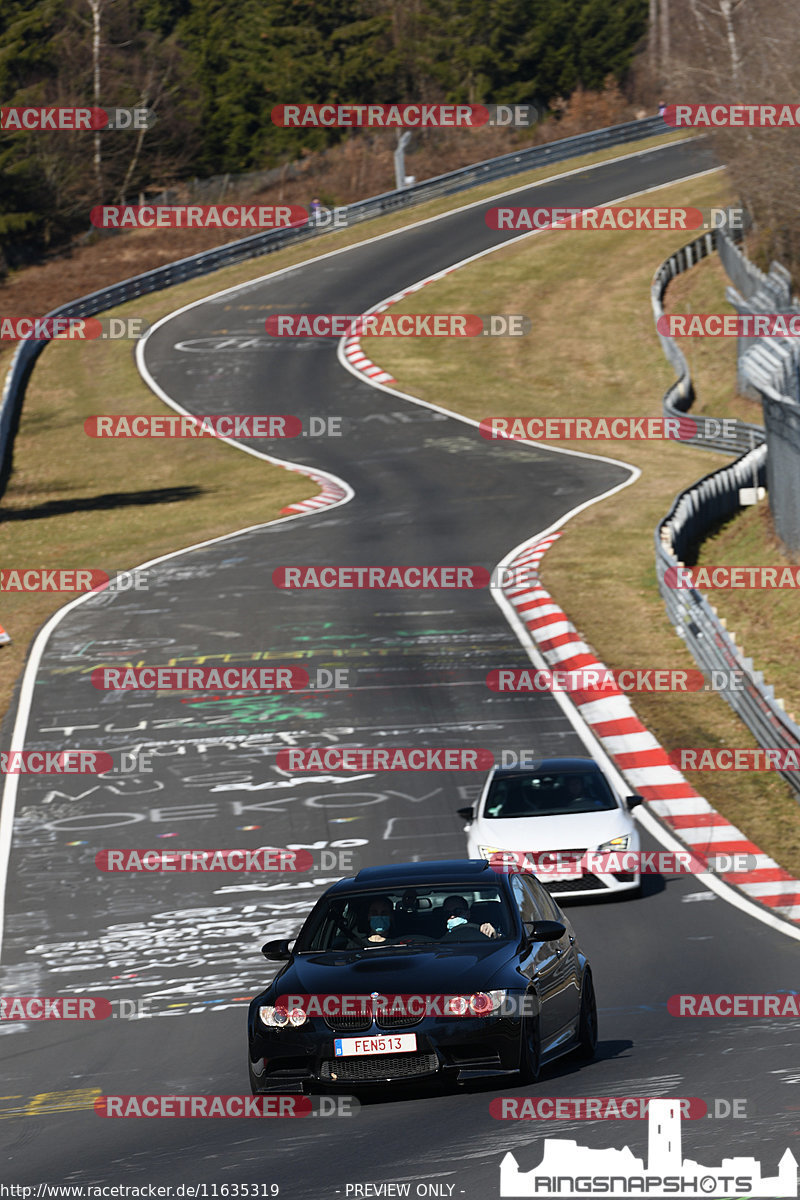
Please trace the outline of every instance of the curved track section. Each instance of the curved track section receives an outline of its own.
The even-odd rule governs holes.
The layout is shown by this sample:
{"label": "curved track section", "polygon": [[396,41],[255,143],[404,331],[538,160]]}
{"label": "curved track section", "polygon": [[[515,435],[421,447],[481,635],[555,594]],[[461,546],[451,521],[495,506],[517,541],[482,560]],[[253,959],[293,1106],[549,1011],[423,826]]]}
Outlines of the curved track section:
{"label": "curved track section", "polygon": [[[476,205],[210,298],[164,321],[145,343],[146,367],[161,394],[189,412],[282,412],[341,415],[343,436],[291,444],[291,457],[306,468],[335,473],[354,493],[337,508],[244,531],[153,565],[147,594],[102,595],[73,605],[53,623],[28,670],[27,746],[84,746],[152,754],[153,770],[99,783],[21,779],[10,862],[2,985],[6,993],[99,995],[141,1003],[149,1019],[4,1027],[5,1088],[0,1103],[3,1179],[18,1182],[277,1183],[284,1198],[344,1198],[348,1186],[392,1181],[440,1187],[429,1196],[498,1196],[500,1159],[511,1148],[525,1170],[539,1162],[542,1132],[646,1154],[646,1124],[495,1122],[489,1100],[511,1086],[379,1097],[354,1119],[304,1122],[103,1120],[90,1109],[95,1093],[242,1093],[245,1089],[244,1002],[271,976],[258,951],[265,934],[291,936],[311,901],[338,871],[317,870],[301,881],[219,876],[117,876],[98,873],[93,856],[108,847],[308,845],[353,849],[357,865],[463,854],[465,837],[454,809],[474,798],[480,780],[472,774],[286,777],[275,766],[276,751],[290,745],[479,746],[580,754],[582,743],[553,697],[486,694],[487,669],[522,664],[519,644],[488,592],[284,592],[272,586],[272,570],[289,563],[436,563],[493,566],[508,549],[630,478],[630,470],[611,461],[483,440],[474,428],[447,415],[386,396],[341,370],[333,341],[286,346],[263,336],[263,320],[271,311],[362,311],[415,280],[494,244]],[[796,1133],[788,1024],[775,1021],[680,1021],[667,1015],[667,998],[674,993],[781,991],[796,978],[796,946],[686,879],[649,879],[641,902],[580,905],[571,912],[593,964],[602,1024],[599,1058],[580,1071],[567,1060],[551,1068],[536,1089],[538,1095],[655,1095],[746,1098],[750,1120],[686,1123],[684,1147],[699,1162],[717,1163],[731,1153],[757,1153],[770,1168]],[[350,671],[348,689],[257,697],[98,692],[89,679],[95,666],[127,664],[294,664]],[[696,142],[636,154],[516,194],[520,203],[593,205],[708,168],[707,152]],[[286,459],[286,442],[247,447]]]}

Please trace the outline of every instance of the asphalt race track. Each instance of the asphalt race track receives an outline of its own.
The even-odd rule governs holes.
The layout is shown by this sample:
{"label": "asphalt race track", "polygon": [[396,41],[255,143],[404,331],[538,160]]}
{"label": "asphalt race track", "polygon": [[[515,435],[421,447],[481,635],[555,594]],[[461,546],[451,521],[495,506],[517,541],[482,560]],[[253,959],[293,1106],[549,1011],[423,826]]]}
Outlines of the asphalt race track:
{"label": "asphalt race track", "polygon": [[[0,1178],[4,1183],[276,1183],[287,1200],[357,1195],[348,1185],[403,1181],[440,1187],[427,1195],[497,1197],[501,1157],[511,1148],[525,1171],[540,1162],[543,1134],[647,1155],[647,1122],[499,1122],[488,1114],[492,1096],[528,1094],[514,1081],[498,1081],[464,1089],[385,1094],[348,1119],[289,1120],[110,1120],[91,1111],[95,1094],[247,1094],[244,1010],[274,972],[258,953],[265,936],[291,936],[321,889],[343,872],[322,863],[307,878],[242,875],[109,875],[94,866],[97,851],[115,847],[195,848],[298,844],[352,850],[354,864],[462,856],[466,842],[455,810],[476,796],[481,774],[403,773],[289,778],[275,768],[275,753],[286,746],[474,746],[552,754],[585,750],[551,696],[495,696],[484,687],[489,668],[527,665],[524,653],[488,591],[284,591],[273,586],[272,572],[283,564],[471,564],[491,569],[508,550],[585,501],[623,483],[629,472],[611,463],[485,440],[469,425],[382,393],[341,369],[334,339],[296,344],[266,337],[263,321],[272,311],[362,312],[403,287],[502,240],[476,207],[360,246],[198,304],[161,325],[146,343],[146,366],[163,392],[192,413],[282,413],[341,416],[343,436],[255,443],[265,453],[332,472],[351,486],[355,498],[329,511],[261,527],[173,557],[148,571],[149,590],[96,596],[76,606],[53,630],[38,668],[26,745],[39,748],[83,747],[150,753],[152,769],[104,780],[21,777],[10,862],[1,979],[3,994],[104,996],[149,1019],[4,1024]],[[798,979],[798,943],[737,910],[688,877],[649,877],[641,901],[575,904],[569,911],[594,968],[602,1038],[596,1062],[580,1069],[569,1059],[549,1069],[532,1093],[545,1096],[671,1096],[746,1101],[747,1119],[683,1122],[684,1154],[710,1166],[733,1154],[756,1155],[769,1175],[799,1133],[797,1024],[773,1019],[677,1020],[665,1007],[674,993],[791,991]],[[92,668],[129,662],[138,665],[293,665],[349,671],[346,689],[237,697],[101,691],[91,685]],[[513,204],[594,205],[696,173],[712,165],[702,141],[641,153],[513,197]]]}

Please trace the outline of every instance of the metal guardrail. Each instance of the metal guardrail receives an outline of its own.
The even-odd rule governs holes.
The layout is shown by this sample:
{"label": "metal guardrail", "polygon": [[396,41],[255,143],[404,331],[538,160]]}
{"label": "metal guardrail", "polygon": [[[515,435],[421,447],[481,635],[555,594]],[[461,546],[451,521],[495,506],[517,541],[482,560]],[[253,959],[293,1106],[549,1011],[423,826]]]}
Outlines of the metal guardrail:
{"label": "metal guardrail", "polygon": [[[719,422],[713,418],[693,417],[698,431],[690,444],[703,448],[728,453],[742,454],[765,441],[765,431],[760,425],[739,421],[727,420],[722,433],[718,431]],[[678,275],[686,271],[719,247],[718,231],[708,231],[678,250],[661,264],[655,273],[651,287],[651,301],[655,323],[664,314],[663,299],[670,282]],[[662,409],[665,417],[679,417],[690,410],[695,397],[694,388],[686,358],[673,338],[657,332],[665,355],[679,377],[669,388],[662,399]]]}
{"label": "metal guardrail", "polygon": [[[669,131],[659,115],[606,128],[513,152],[438,176],[407,188],[388,192],[356,202],[346,207],[348,225],[542,166],[586,153],[635,141]],[[45,316],[90,316],[136,298],[285,247],[326,232],[324,228],[306,225],[301,227],[266,231],[177,261],[133,277],[60,306]],[[0,498],[4,492],[12,470],[13,445],[21,414],[25,389],[36,359],[46,345],[47,341],[22,341],[18,347],[7,374],[0,404]]]}
{"label": "metal guardrail", "polygon": [[[768,449],[763,428],[736,421],[731,437],[699,439],[687,444],[740,453],[746,438],[757,434],[758,444],[730,465],[710,473],[677,496],[669,512],[655,531],[656,575],[667,614],[705,675],[713,680],[712,671],[724,671],[730,685],[718,690],[763,747],[800,750],[800,728],[775,696],[773,688],[754,667],[753,660],[743,656],[713,606],[699,590],[670,587],[665,580],[668,569],[682,566],[709,528],[740,510],[740,488],[765,486],[767,479]],[[760,306],[767,303],[762,283],[766,278],[734,245],[726,235],[717,231],[703,235],[661,264],[654,278],[651,296],[656,321],[663,311],[662,300],[670,280],[716,248],[724,247],[722,261],[733,280],[747,283],[748,295]],[[666,355],[680,377],[664,396],[663,406],[666,416],[687,412],[695,393],[685,358],[673,340],[659,334]],[[778,278],[767,293],[776,305],[788,296]],[[781,772],[789,784],[800,793],[800,772]],[[769,307],[758,307],[751,311],[769,311]]]}
{"label": "metal guardrail", "polygon": [[[740,392],[761,400],[768,447],[767,470],[767,490],[776,531],[783,543],[796,553],[800,552],[800,345],[794,337],[771,336],[738,338],[738,376]],[[769,273],[764,275],[728,238],[722,238],[719,245],[720,255],[729,276],[737,286],[727,288],[726,298],[740,314],[751,313],[800,314],[800,306],[792,298],[790,274],[778,263],[771,263]]]}

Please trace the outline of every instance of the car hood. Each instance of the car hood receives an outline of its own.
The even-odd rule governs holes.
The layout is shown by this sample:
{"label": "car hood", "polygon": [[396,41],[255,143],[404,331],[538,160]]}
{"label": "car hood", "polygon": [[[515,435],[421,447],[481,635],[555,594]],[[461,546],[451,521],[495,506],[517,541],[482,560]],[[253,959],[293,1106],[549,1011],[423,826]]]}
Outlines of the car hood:
{"label": "car hood", "polygon": [[592,849],[613,838],[631,832],[634,827],[631,818],[620,809],[585,813],[569,816],[548,816],[529,818],[491,819],[479,818],[472,835],[482,844],[506,850],[541,851],[576,849]]}
{"label": "car hood", "polygon": [[494,978],[514,955],[513,942],[504,941],[499,945],[491,941],[484,944],[458,943],[452,947],[435,946],[432,950],[392,952],[380,950],[327,952],[298,955],[271,987],[277,994],[310,995],[331,994],[366,995],[374,991],[383,994],[446,994],[485,991],[498,985]]}

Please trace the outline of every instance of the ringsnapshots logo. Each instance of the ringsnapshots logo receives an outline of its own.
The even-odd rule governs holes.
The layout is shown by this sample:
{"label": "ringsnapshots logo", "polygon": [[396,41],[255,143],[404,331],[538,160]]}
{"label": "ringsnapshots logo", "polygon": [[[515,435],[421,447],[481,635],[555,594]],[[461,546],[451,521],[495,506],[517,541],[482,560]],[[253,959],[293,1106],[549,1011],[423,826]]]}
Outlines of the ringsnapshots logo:
{"label": "ringsnapshots logo", "polygon": [[777,1165],[777,1175],[763,1176],[760,1160],[752,1156],[725,1158],[719,1167],[708,1167],[682,1155],[681,1100],[652,1099],[649,1104],[648,1161],[635,1157],[629,1149],[594,1149],[582,1146],[572,1139],[543,1139],[541,1164],[526,1172],[521,1171],[516,1157],[508,1151],[500,1164],[500,1197],[576,1198],[596,1194],[663,1198],[679,1196],[684,1200],[720,1200],[731,1196],[792,1198],[798,1195],[797,1160],[788,1148]]}
{"label": "ringsnapshots logo", "polygon": [[279,104],[271,110],[272,123],[282,128],[325,128],[416,129],[498,127],[531,128],[536,122],[540,113],[533,104],[435,104],[413,103],[389,104],[359,104],[355,103],[327,104]]}
{"label": "ringsnapshots logo", "polygon": [[0,316],[0,340],[13,341],[39,341],[72,340],[83,341],[137,339],[144,337],[151,327],[144,317],[107,317],[103,318],[87,317],[16,317]]}
{"label": "ringsnapshots logo", "polygon": [[90,213],[90,220],[93,227],[105,229],[164,228],[175,229],[271,229],[298,228],[308,223],[309,213],[304,207],[295,205],[129,205],[95,206]]}
{"label": "ringsnapshots logo", "polygon": [[153,127],[156,120],[156,112],[147,108],[116,108],[52,106],[40,107],[31,106],[21,107],[0,107],[0,131],[6,132],[21,131],[50,131],[145,130]]}
{"label": "ringsnapshots logo", "polygon": [[384,337],[414,338],[426,337],[441,338],[460,338],[524,336],[531,332],[531,320],[523,314],[403,313],[376,312],[367,314],[299,313],[272,314],[265,319],[265,331],[272,336],[294,338]]}
{"label": "ringsnapshots logo", "polygon": [[745,209],[723,208],[610,206],[589,208],[571,207],[508,207],[496,206],[486,210],[484,217],[487,228],[498,231],[567,230],[645,231],[731,229],[742,230],[745,224]]}

